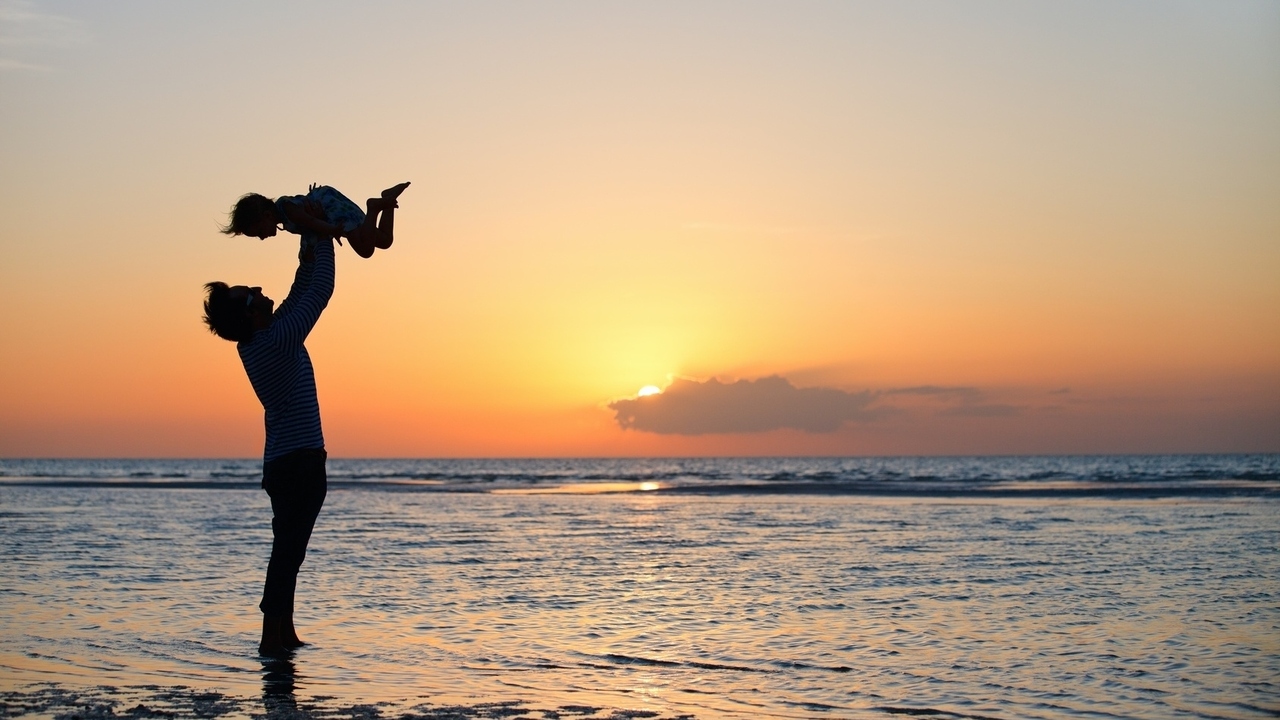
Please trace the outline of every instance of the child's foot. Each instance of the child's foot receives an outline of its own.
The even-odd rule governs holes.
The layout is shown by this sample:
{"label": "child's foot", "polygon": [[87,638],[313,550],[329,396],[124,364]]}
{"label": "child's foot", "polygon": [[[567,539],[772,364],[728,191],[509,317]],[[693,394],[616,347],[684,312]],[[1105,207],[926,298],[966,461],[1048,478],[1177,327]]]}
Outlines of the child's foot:
{"label": "child's foot", "polygon": [[[381,192],[381,197],[386,200],[390,200],[394,202],[399,196],[410,184],[410,182],[403,182]],[[398,207],[398,205],[393,205],[393,207]]]}

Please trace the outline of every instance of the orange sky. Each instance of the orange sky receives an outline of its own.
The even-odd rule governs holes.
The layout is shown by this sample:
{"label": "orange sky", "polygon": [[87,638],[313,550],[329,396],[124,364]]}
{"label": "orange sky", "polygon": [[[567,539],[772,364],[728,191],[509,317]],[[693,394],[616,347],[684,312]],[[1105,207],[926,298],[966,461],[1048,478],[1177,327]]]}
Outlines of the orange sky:
{"label": "orange sky", "polygon": [[[1280,451],[1280,7],[1273,3],[560,3],[357,5],[180,5],[10,2],[0,3],[0,303],[0,456],[254,456],[262,451],[261,413],[231,345],[206,333],[199,321],[202,282],[253,283],[282,298],[296,251],[286,235],[263,243],[216,233],[240,193],[295,194],[320,181],[359,199],[407,179],[394,248],[365,261],[340,248],[336,295],[308,344],[316,369],[328,448],[336,456],[477,456]],[[621,428],[609,403],[685,378],[698,411],[717,410],[699,389],[770,377],[868,402],[831,432],[786,426],[775,406],[740,397],[770,430],[663,432]]]}

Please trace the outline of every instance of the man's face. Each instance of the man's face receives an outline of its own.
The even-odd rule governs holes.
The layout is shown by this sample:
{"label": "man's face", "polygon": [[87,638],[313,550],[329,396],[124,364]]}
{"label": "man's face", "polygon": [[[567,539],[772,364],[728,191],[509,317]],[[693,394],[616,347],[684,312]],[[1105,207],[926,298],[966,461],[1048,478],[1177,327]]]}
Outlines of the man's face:
{"label": "man's face", "polygon": [[258,238],[264,240],[270,237],[274,237],[278,231],[278,223],[275,217],[267,214],[263,214],[253,223],[246,230],[245,235]]}
{"label": "man's face", "polygon": [[275,302],[261,292],[261,288],[256,286],[252,287],[240,285],[229,288],[228,295],[231,302],[243,304],[250,315],[263,315],[269,318],[273,311]]}

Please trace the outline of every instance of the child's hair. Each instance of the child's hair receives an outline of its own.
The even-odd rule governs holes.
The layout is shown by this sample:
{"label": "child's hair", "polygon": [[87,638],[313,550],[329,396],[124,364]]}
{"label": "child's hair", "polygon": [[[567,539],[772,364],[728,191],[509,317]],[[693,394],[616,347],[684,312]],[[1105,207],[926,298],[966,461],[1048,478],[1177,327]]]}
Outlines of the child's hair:
{"label": "child's hair", "polygon": [[228,284],[221,282],[210,282],[205,284],[207,296],[203,306],[204,310],[203,320],[211,332],[224,339],[237,342],[247,341],[253,338],[254,332],[252,321],[244,303],[231,301]]}
{"label": "child's hair", "polygon": [[229,216],[229,224],[221,229],[222,233],[230,235],[242,235],[262,216],[275,213],[275,204],[271,199],[256,193],[249,193],[242,196],[234,205]]}

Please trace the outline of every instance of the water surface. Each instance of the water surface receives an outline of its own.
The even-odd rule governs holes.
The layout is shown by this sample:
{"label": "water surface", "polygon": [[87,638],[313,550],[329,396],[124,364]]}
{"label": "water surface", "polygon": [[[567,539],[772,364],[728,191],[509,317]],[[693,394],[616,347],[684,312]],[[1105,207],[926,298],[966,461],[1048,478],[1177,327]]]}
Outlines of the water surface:
{"label": "water surface", "polygon": [[879,717],[908,716],[1208,718],[1276,717],[1280,703],[1280,514],[1275,455],[1182,458],[1087,458],[541,461],[334,461],[334,482],[300,578],[298,623],[310,645],[285,666],[255,658],[258,597],[270,541],[270,510],[251,461],[0,461],[1,683],[28,698],[44,683],[91,695],[94,687],[185,686],[234,698],[225,713],[258,714],[280,697],[318,707],[389,701],[379,712],[392,716],[416,705],[506,703],[527,718],[650,711],[660,717]]}

